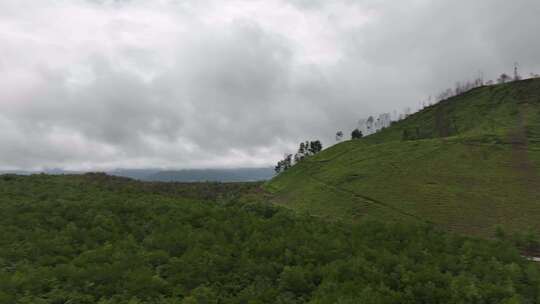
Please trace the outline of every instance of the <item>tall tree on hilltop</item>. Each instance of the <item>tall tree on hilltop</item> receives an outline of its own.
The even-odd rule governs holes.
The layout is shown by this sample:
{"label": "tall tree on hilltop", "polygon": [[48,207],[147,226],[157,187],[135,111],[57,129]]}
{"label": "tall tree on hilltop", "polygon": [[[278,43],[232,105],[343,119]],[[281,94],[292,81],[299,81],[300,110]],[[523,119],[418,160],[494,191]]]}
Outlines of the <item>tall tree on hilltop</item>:
{"label": "tall tree on hilltop", "polygon": [[323,149],[322,144],[319,140],[315,140],[310,142],[309,151],[311,155],[313,155],[318,153]]}
{"label": "tall tree on hilltop", "polygon": [[284,170],[287,170],[291,168],[292,166],[292,156],[293,156],[292,154],[288,154],[288,156],[287,154],[284,160]]}
{"label": "tall tree on hilltop", "polygon": [[302,142],[303,143],[300,143],[298,151],[294,156],[294,160],[296,164],[297,163],[304,159],[306,157],[307,151],[306,143]]}
{"label": "tall tree on hilltop", "polygon": [[354,129],[351,134],[351,139],[361,139],[363,136],[362,132],[358,129]]}
{"label": "tall tree on hilltop", "polygon": [[278,161],[278,162],[274,168],[275,173],[278,174],[282,172],[283,164],[282,165],[282,160]]}
{"label": "tall tree on hilltop", "polygon": [[275,166],[274,171],[278,174],[287,170],[291,168],[292,166],[292,154],[286,154],[282,160],[278,161],[277,165]]}
{"label": "tall tree on hilltop", "polygon": [[344,135],[342,131],[338,131],[336,134],[336,141],[338,141],[338,142],[342,140]]}
{"label": "tall tree on hilltop", "polygon": [[498,77],[497,81],[499,84],[503,84],[510,80],[510,75],[509,77],[506,73],[502,73],[504,74],[501,74],[499,78]]}
{"label": "tall tree on hilltop", "polygon": [[294,160],[296,164],[297,163],[301,161],[305,158],[312,155],[319,153],[322,149],[322,144],[320,140],[317,140],[313,141],[308,141],[300,143],[300,145],[298,151],[294,156]]}

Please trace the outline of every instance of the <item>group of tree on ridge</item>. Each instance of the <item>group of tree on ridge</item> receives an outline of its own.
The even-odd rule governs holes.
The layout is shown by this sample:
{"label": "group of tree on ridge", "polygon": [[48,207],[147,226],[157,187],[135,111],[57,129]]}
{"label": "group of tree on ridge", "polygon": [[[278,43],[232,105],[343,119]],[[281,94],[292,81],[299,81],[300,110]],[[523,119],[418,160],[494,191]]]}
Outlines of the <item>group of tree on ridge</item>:
{"label": "group of tree on ridge", "polygon": [[314,155],[320,152],[323,148],[322,144],[320,140],[315,140],[311,141],[300,142],[298,150],[296,154],[286,154],[283,159],[278,162],[274,169],[276,173],[280,173],[285,171],[292,167],[295,164],[300,162],[306,158],[310,156]]}
{"label": "group of tree on ridge", "polygon": [[[313,141],[309,141],[301,142],[298,149],[297,153],[293,154],[285,154],[284,158],[278,162],[274,169],[274,171],[278,174],[287,170],[291,168],[295,164],[300,162],[306,158],[310,156],[314,155],[320,152],[323,148],[322,144],[320,140],[315,140]],[[357,128],[351,132],[351,140],[363,138],[363,133]],[[343,131],[338,131],[336,134],[336,140],[339,141],[344,137]]]}

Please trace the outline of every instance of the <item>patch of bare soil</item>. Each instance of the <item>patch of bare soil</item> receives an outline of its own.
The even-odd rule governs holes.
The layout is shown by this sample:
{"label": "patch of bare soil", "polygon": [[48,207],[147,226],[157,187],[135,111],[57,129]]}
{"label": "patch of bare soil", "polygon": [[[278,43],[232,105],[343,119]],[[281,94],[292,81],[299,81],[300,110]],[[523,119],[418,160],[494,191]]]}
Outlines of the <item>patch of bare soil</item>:
{"label": "patch of bare soil", "polygon": [[540,176],[538,176],[534,163],[529,160],[528,153],[528,139],[525,124],[524,113],[527,107],[527,103],[519,104],[518,121],[518,127],[508,134],[508,139],[512,146],[512,156],[511,163],[513,168],[520,176],[525,187],[533,197],[538,197],[540,188]]}
{"label": "patch of bare soil", "polygon": [[447,116],[443,105],[437,107],[435,115],[435,127],[438,133],[439,137],[443,137],[442,138],[450,136],[451,133],[450,128],[450,120]]}

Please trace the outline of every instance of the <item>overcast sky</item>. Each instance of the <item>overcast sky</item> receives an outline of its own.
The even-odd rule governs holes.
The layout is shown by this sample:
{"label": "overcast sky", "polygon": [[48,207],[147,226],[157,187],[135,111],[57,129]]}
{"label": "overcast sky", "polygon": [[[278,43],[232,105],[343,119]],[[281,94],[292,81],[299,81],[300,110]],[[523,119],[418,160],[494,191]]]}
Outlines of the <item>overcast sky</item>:
{"label": "overcast sky", "polygon": [[472,1],[428,0],[393,1],[389,0],[226,0],[108,0],[0,0],[0,169],[31,169],[54,168],[94,170],[117,168],[154,168],[247,167],[273,165],[285,152],[292,152],[300,140],[319,138],[327,146],[333,144],[336,130],[350,134],[358,119],[374,114],[411,107],[460,80],[472,79],[482,72],[488,80],[503,72],[511,73],[515,61],[519,62],[522,74],[540,73],[540,0],[476,0]]}

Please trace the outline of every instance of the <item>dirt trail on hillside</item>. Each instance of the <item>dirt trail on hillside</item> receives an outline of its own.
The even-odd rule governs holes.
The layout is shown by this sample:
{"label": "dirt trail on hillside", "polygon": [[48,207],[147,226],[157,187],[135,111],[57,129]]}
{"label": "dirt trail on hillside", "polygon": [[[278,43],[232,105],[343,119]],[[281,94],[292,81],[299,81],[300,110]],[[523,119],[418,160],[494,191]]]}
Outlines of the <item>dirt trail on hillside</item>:
{"label": "dirt trail on hillside", "polygon": [[526,131],[525,114],[528,105],[526,102],[518,105],[519,110],[518,113],[518,127],[508,134],[508,138],[512,146],[512,153],[511,164],[513,168],[519,174],[524,186],[532,197],[538,198],[540,195],[540,177],[537,172],[535,164],[529,159],[528,155],[529,145]]}
{"label": "dirt trail on hillside", "polygon": [[404,215],[418,220],[424,222],[425,220],[416,215],[402,210],[396,207],[382,202],[371,197],[369,197],[341,187],[329,184],[324,181],[317,178],[313,176],[309,176],[310,179],[320,184],[333,190],[334,191],[344,193],[350,195],[354,199],[360,200],[364,203],[366,203],[379,206],[380,207],[388,209],[396,213]]}

